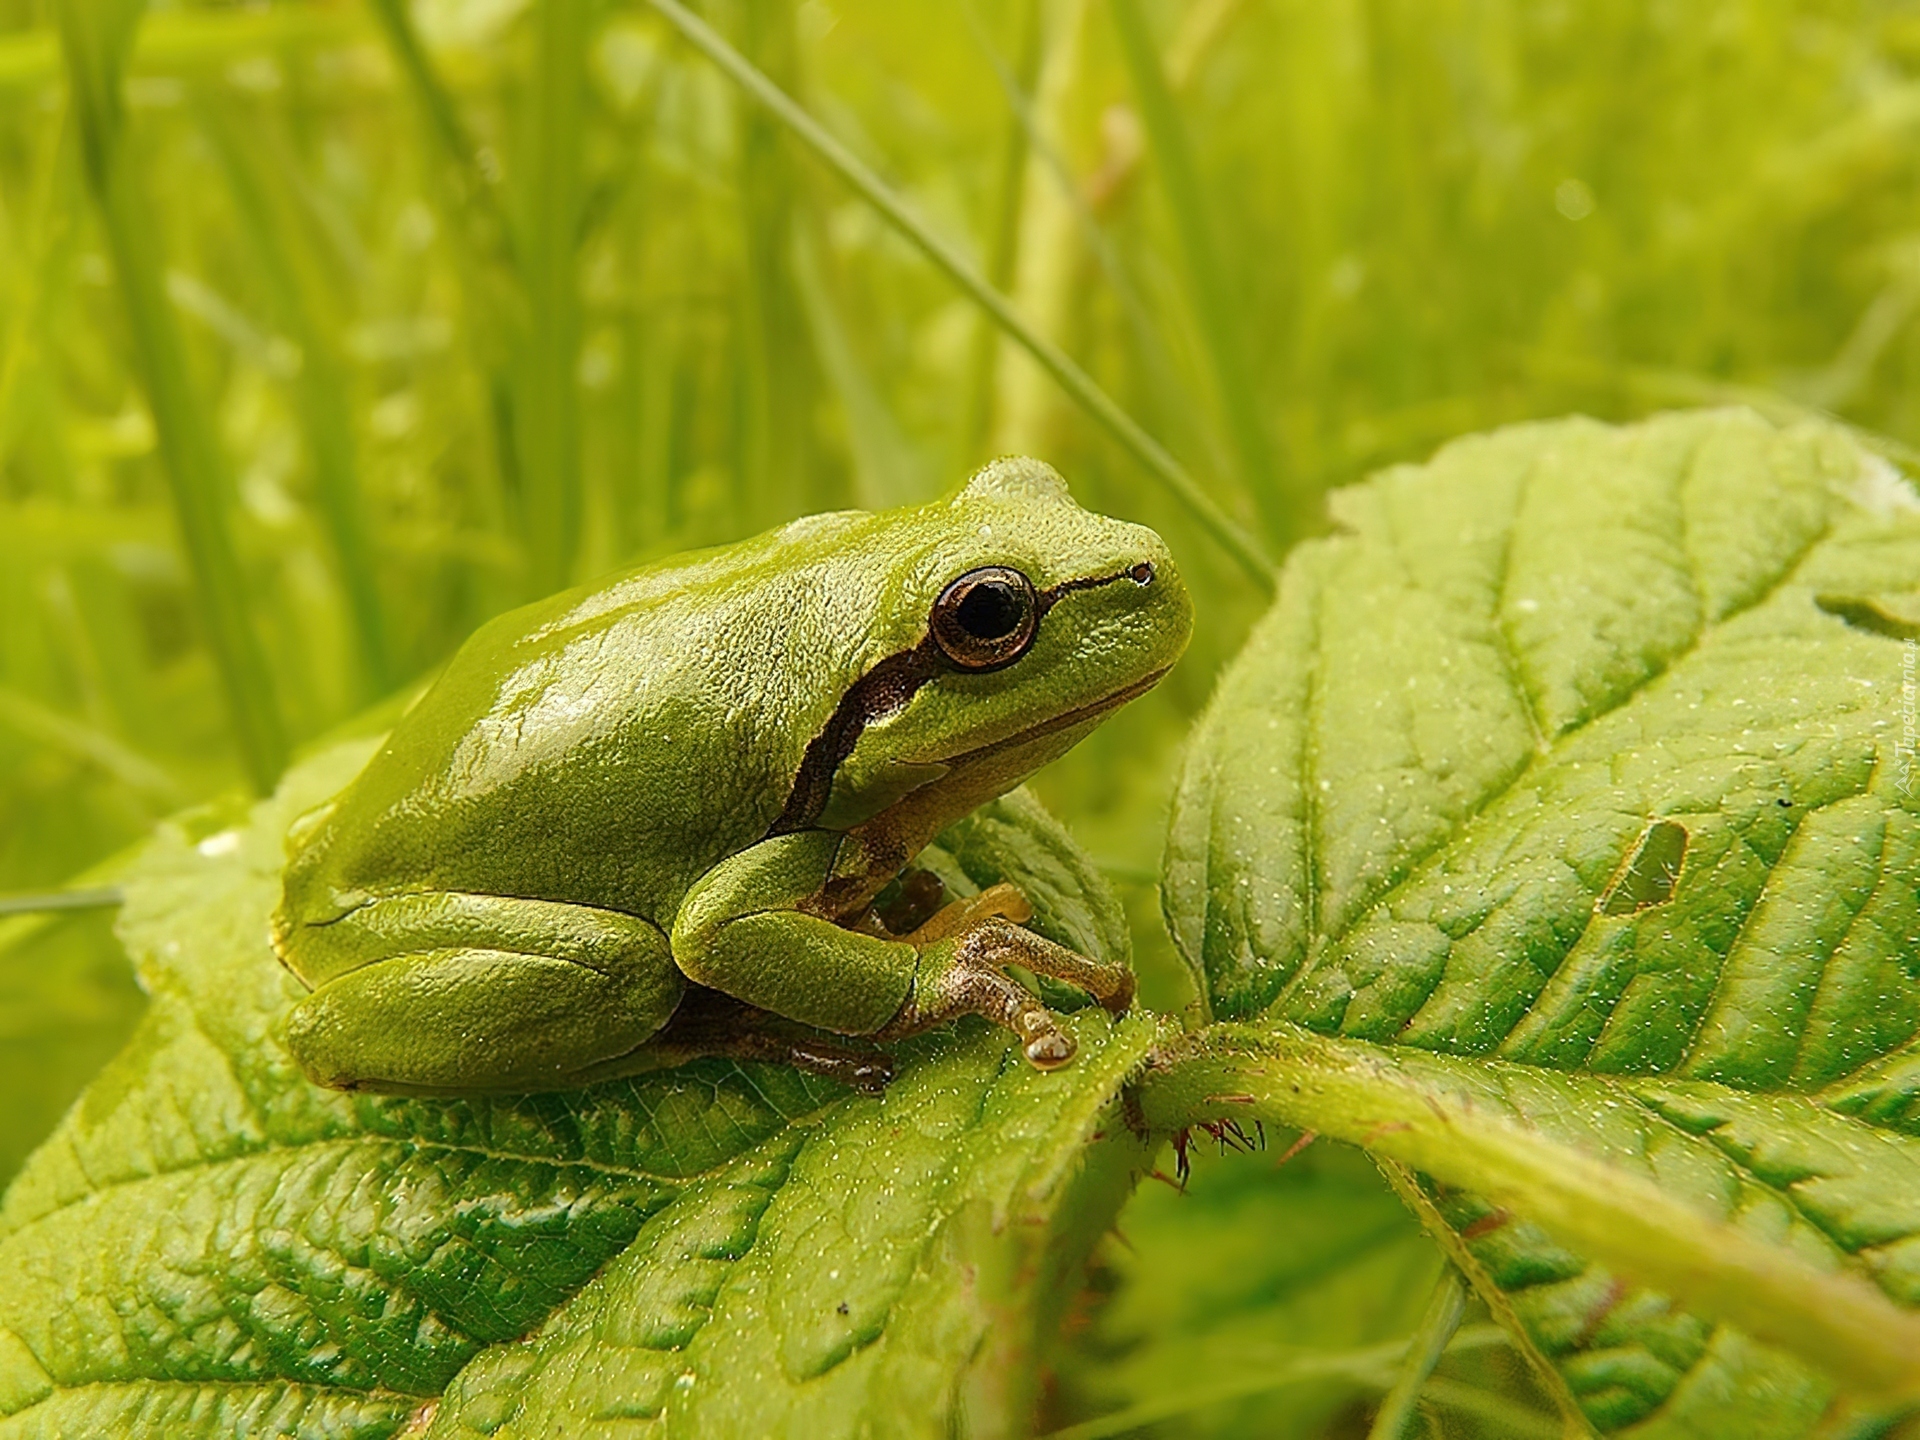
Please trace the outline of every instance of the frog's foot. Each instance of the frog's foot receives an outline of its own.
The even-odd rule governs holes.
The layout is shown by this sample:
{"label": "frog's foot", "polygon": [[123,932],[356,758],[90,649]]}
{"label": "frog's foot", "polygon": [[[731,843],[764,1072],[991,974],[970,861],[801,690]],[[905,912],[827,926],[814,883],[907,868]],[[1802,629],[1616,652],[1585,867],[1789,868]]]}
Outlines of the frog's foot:
{"label": "frog's foot", "polygon": [[1063,1066],[1073,1058],[1077,1045],[1038,998],[1004,972],[1007,966],[1018,966],[1086,989],[1112,1013],[1124,1012],[1134,997],[1134,977],[1126,967],[1100,963],[1031,933],[1000,914],[988,914],[926,956],[913,991],[894,1018],[873,1038],[883,1044],[965,1014],[978,1014],[1012,1031],[1021,1040],[1027,1060],[1043,1071]]}
{"label": "frog's foot", "polygon": [[663,1068],[711,1057],[782,1064],[847,1085],[865,1094],[881,1094],[893,1077],[892,1059],[885,1052],[848,1043],[710,990],[691,987],[674,1017],[647,1044],[655,1064]]}
{"label": "frog's foot", "polygon": [[958,935],[990,918],[1003,918],[1019,925],[1031,919],[1033,913],[1030,905],[1016,887],[1003,881],[973,896],[961,898],[946,904],[920,925],[900,937],[909,943],[924,947]]}

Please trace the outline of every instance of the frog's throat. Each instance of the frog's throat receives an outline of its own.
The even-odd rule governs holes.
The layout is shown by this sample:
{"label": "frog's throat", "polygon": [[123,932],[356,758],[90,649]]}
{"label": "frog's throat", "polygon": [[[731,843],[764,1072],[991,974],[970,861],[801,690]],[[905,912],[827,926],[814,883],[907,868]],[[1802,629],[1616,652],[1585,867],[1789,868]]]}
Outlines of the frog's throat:
{"label": "frog's throat", "polygon": [[[820,898],[820,913],[845,920],[862,912],[880,889],[950,823],[1011,788],[1077,738],[1072,731],[1090,729],[1103,715],[1150,688],[1167,672],[1164,668],[1089,704],[1049,718],[1017,733],[939,761],[923,762],[944,767],[942,774],[913,789],[848,832],[857,843],[858,864],[827,882]],[[1049,750],[1048,740],[1064,734],[1064,744]]]}
{"label": "frog's throat", "polygon": [[[867,726],[904,708],[921,687],[949,669],[930,631],[911,647],[881,659],[847,689],[827,722],[808,744],[785,805],[766,834],[770,837],[810,828],[824,813],[838,769],[850,757]],[[1135,578],[1129,568],[1111,574],[1064,581],[1038,594],[1040,618],[1068,593]],[[1036,732],[1023,733],[955,758],[954,762],[1037,738]],[[1118,705],[1158,680],[1158,674],[1110,700]],[[1082,719],[1109,703],[1098,701],[1072,714]],[[1054,729],[1074,722],[1071,717],[1058,717],[1043,723]]]}
{"label": "frog's throat", "polygon": [[1006,737],[942,759],[916,762],[946,766],[950,773],[963,772],[1008,751],[1023,747],[1060,731],[1083,725],[1143,694],[1155,686],[1168,672],[1171,667],[1162,667],[1138,680],[1086,705],[1053,716]]}

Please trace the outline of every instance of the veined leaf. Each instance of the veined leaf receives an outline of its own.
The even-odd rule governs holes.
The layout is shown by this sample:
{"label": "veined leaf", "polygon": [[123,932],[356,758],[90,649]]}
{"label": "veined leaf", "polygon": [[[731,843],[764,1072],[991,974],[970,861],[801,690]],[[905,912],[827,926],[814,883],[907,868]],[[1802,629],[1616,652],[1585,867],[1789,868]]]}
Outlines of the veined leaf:
{"label": "veined leaf", "polygon": [[1833,425],[1775,426],[1745,411],[1673,415],[1621,430],[1582,420],[1523,426],[1447,446],[1427,467],[1400,467],[1340,497],[1344,532],[1296,554],[1275,607],[1223,684],[1196,736],[1176,808],[1167,864],[1168,919],[1227,1025],[1169,1056],[1145,1108],[1159,1124],[1202,1113],[1268,1116],[1361,1143],[1432,1178],[1413,1199],[1496,1305],[1515,1317],[1592,1423],[1608,1431],[1754,1436],[1807,1434],[1843,1382],[1861,1393],[1920,1394],[1920,1208],[1913,1098],[1920,1090],[1920,806],[1913,791],[1913,643],[1855,614],[1893,615],[1920,586],[1920,501],[1892,470]]}
{"label": "veined leaf", "polygon": [[[666,1412],[688,1433],[853,1433],[877,1417],[932,1435],[957,1422],[1016,1428],[1027,1411],[1060,1277],[1110,1218],[1147,1154],[1109,1107],[1157,1033],[1145,1017],[1114,1024],[1097,1010],[1070,1017],[1082,1056],[1058,1075],[1032,1073],[997,1031],[955,1026],[900,1051],[901,1074],[884,1098],[858,1097],[787,1068],[712,1062],[566,1094],[460,1102],[350,1096],[311,1087],[294,1069],[276,1037],[296,988],[265,944],[287,822],[349,778],[374,742],[354,739],[295,767],[276,796],[245,813],[202,812],[169,825],[127,874],[122,934],[153,1001],[137,1033],[26,1167],[0,1207],[0,1436],[393,1436],[412,1422],[434,1434],[622,1433],[623,1419]],[[974,876],[997,843],[1003,876],[1024,879],[1005,834],[1023,823],[1018,802],[947,867]],[[1116,923],[1112,897],[1098,892],[1058,911],[1057,934],[1085,945]]]}

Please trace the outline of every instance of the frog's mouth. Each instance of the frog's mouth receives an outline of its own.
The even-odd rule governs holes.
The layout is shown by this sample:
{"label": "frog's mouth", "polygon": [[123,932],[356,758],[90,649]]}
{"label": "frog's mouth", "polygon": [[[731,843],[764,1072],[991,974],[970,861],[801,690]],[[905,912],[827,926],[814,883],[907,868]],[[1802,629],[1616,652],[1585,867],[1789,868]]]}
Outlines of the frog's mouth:
{"label": "frog's mouth", "polygon": [[1163,678],[1171,667],[1167,665],[1134,682],[1083,706],[1057,714],[1005,737],[943,758],[921,762],[945,767],[950,771],[966,769],[1008,751],[1019,749],[1057,733],[1094,721],[1149,690]]}

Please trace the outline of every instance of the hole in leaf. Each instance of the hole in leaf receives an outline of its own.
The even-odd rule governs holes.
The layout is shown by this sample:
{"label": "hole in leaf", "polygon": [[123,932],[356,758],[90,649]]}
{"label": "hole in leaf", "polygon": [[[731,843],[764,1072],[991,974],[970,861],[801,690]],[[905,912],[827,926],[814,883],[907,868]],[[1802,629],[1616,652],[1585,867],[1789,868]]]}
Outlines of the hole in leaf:
{"label": "hole in leaf", "polygon": [[1605,915],[1629,914],[1667,902],[1671,897],[1681,870],[1689,838],[1687,829],[1676,821],[1662,820],[1649,825],[1624,869],[1598,901],[1598,910]]}
{"label": "hole in leaf", "polygon": [[1902,641],[1920,639],[1920,596],[1879,594],[1867,595],[1823,594],[1815,597],[1815,603],[1822,610],[1835,616],[1854,629]]}

